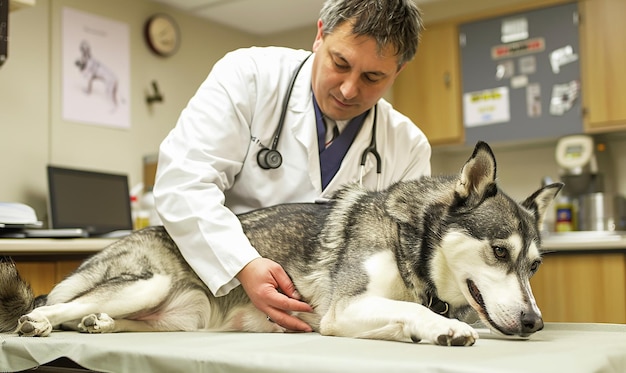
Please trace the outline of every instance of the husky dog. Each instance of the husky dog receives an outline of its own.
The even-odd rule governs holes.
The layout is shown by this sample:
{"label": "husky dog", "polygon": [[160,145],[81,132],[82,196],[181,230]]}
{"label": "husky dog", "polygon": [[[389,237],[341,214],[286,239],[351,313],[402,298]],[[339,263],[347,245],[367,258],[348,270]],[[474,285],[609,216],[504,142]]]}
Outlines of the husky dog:
{"label": "husky dog", "polygon": [[[383,192],[368,191],[355,185],[344,187],[329,204],[308,203],[284,204],[239,215],[245,232],[260,254],[281,264],[290,276],[303,298],[314,308],[314,312],[297,314],[323,335],[415,342],[423,340],[442,345],[473,345],[478,337],[477,331],[461,320],[472,309],[493,331],[506,335],[528,336],[544,327],[528,281],[541,264],[539,227],[547,207],[562,187],[558,182],[538,190],[519,205],[496,186],[496,160],[488,145],[481,141],[456,177],[425,177],[418,180],[398,182]],[[223,297],[214,297],[189,266],[164,228],[150,227],[119,240],[84,262],[75,272],[56,286],[47,297],[36,302],[9,261],[0,265],[0,329],[26,336],[48,336],[55,327],[93,333],[133,331],[229,331],[280,332],[285,331],[255,308],[240,286]]]}
{"label": "husky dog", "polygon": [[91,94],[92,90],[93,82],[97,80],[102,81],[105,87],[105,94],[106,98],[113,109],[117,108],[118,104],[118,96],[117,92],[118,88],[118,81],[117,77],[110,69],[94,58],[93,58],[90,45],[86,41],[82,41],[79,47],[81,55],[79,59],[75,61],[75,64],[83,75],[85,79],[86,84],[83,90],[86,94]]}

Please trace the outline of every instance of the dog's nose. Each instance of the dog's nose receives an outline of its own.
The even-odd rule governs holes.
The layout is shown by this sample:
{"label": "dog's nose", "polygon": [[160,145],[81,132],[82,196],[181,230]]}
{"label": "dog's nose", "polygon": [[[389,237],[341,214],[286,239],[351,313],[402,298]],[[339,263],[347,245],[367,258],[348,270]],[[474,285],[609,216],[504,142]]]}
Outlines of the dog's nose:
{"label": "dog's nose", "polygon": [[531,334],[542,329],[543,329],[544,324],[541,316],[532,310],[531,310],[526,312],[522,311],[521,315],[522,333],[527,334]]}

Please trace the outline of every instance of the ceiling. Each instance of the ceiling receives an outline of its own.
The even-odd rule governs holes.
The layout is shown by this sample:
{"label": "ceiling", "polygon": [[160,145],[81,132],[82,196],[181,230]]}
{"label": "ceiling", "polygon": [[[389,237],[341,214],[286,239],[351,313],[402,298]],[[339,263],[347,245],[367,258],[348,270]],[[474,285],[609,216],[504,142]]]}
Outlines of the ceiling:
{"label": "ceiling", "polygon": [[[214,22],[226,25],[245,32],[261,36],[307,26],[313,27],[318,19],[320,10],[324,0],[152,0],[200,17],[208,19]],[[415,0],[418,4],[447,1],[451,0]]]}
{"label": "ceiling", "polygon": [[[324,0],[152,0],[184,12],[258,36],[265,36],[307,26],[314,27]],[[465,16],[522,4],[539,3],[543,0],[413,0],[421,7],[426,24],[454,17]]]}

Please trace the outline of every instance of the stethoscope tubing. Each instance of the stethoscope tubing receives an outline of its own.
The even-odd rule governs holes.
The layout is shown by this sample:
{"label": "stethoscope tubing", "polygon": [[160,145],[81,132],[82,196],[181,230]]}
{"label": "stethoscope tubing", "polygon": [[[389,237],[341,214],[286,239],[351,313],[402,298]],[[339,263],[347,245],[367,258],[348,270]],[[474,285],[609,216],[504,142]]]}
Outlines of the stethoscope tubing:
{"label": "stethoscope tubing", "polygon": [[281,132],[283,127],[290,98],[298,75],[303,66],[313,53],[311,53],[302,61],[295,71],[290,81],[286,95],[284,98],[278,125],[274,134],[270,149],[272,150],[276,150]]}
{"label": "stethoscope tubing", "polygon": [[377,191],[380,190],[381,186],[382,160],[380,155],[377,150],[376,139],[377,117],[377,105],[374,105],[374,115],[372,127],[372,132],[370,144],[363,152],[361,156],[360,168],[359,175],[359,185],[363,187],[363,175],[365,170],[365,166],[368,154],[372,154],[376,160],[377,186]]}
{"label": "stethoscope tubing", "polygon": [[[375,157],[376,161],[377,185],[377,190],[380,190],[381,186],[382,160],[380,155],[377,150],[376,139],[377,115],[377,105],[375,105],[371,139],[369,146],[363,151],[361,158],[359,176],[359,185],[363,186],[363,174],[364,174],[367,157],[370,153]],[[290,98],[298,75],[303,66],[313,53],[311,53],[302,61],[295,71],[290,81],[286,94],[284,98],[278,125],[274,133],[270,148],[265,148],[260,151],[271,151],[279,154],[277,148],[281,132],[283,127]],[[272,167],[261,167],[265,169],[274,168]],[[279,163],[276,167],[277,167],[281,164]]]}

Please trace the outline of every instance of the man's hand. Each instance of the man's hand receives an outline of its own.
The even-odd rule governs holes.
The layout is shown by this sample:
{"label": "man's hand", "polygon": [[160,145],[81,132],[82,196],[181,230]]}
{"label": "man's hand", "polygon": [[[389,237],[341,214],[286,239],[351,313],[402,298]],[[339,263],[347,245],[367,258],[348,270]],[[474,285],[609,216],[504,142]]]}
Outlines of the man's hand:
{"label": "man's hand", "polygon": [[289,330],[294,331],[310,332],[313,329],[307,324],[301,320],[289,314],[290,311],[305,312],[313,312],[312,307],[304,302],[300,301],[301,298],[291,280],[282,267],[277,263],[265,258],[257,258],[246,265],[236,276],[242,285],[252,302],[259,310],[267,315],[272,321]]}

